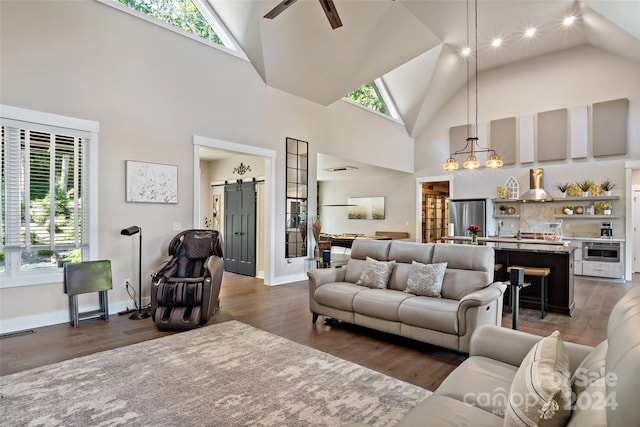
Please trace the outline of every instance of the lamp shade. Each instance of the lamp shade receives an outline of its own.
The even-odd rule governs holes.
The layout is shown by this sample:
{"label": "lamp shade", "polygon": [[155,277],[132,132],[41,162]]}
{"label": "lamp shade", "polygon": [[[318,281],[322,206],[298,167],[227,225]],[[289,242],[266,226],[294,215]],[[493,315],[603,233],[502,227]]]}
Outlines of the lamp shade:
{"label": "lamp shade", "polygon": [[121,230],[121,235],[131,236],[132,235],[136,234],[141,231],[141,228],[135,225],[131,226]]}
{"label": "lamp shade", "polygon": [[463,167],[466,169],[470,169],[470,170],[479,168],[479,163],[476,158],[476,157],[472,155],[467,158],[468,159],[464,162]]}
{"label": "lamp shade", "polygon": [[459,164],[456,162],[454,158],[450,157],[444,164],[443,166],[446,171],[454,171],[458,169],[459,168]]}

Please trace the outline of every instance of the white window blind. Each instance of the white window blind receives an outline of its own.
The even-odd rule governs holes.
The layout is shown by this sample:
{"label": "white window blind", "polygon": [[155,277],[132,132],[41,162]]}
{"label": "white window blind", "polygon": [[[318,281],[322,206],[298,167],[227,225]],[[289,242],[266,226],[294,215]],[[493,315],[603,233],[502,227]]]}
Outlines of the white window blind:
{"label": "white window blind", "polygon": [[87,164],[90,133],[47,125],[2,119],[2,160],[2,241],[0,245],[0,276],[12,277],[35,272],[58,271],[65,261],[76,262],[87,258],[89,241],[89,190]]}

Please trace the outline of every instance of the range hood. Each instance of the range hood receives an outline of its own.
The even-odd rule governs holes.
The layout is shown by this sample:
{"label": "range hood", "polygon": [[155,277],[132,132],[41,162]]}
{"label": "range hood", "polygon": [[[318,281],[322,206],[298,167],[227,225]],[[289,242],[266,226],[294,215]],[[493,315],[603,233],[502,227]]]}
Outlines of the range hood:
{"label": "range hood", "polygon": [[552,201],[553,199],[543,188],[543,172],[541,168],[534,169],[530,169],[530,189],[521,195],[518,199],[524,202],[541,202]]}

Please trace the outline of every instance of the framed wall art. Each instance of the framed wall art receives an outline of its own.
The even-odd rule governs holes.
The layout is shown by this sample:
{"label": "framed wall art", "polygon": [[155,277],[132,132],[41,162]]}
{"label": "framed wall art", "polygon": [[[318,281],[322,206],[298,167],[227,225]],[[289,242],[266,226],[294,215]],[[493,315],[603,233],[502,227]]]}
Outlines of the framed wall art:
{"label": "framed wall art", "polygon": [[177,191],[177,165],[170,165],[126,160],[126,201],[131,202],[154,203],[163,203],[174,204],[178,202]]}
{"label": "framed wall art", "polygon": [[348,198],[348,205],[350,205],[347,210],[348,219],[385,220],[385,212],[384,197],[363,197],[361,198]]}

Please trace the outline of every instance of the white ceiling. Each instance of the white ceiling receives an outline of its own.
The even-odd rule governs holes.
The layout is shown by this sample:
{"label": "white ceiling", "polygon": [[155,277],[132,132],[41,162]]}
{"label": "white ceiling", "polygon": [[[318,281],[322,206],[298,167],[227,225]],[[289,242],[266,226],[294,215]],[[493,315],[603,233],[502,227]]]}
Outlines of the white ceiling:
{"label": "white ceiling", "polygon": [[[467,2],[458,0],[333,0],[344,26],[332,30],[317,0],[299,0],[273,20],[262,17],[281,0],[208,0],[240,45],[266,84],[322,105],[328,105],[376,78],[382,77],[399,110],[409,135],[415,137],[423,131],[432,118],[467,82],[466,60],[459,55],[460,49],[466,44]],[[529,58],[589,43],[640,63],[640,0],[577,1],[565,0],[478,0],[478,69],[482,71]],[[563,26],[562,21],[569,13],[577,16],[576,23],[570,27]],[[536,26],[537,34],[529,40],[522,34],[528,26]],[[503,38],[503,45],[496,49],[489,45],[494,37]],[[470,2],[472,21],[474,3]],[[473,45],[473,22],[470,39]]]}

